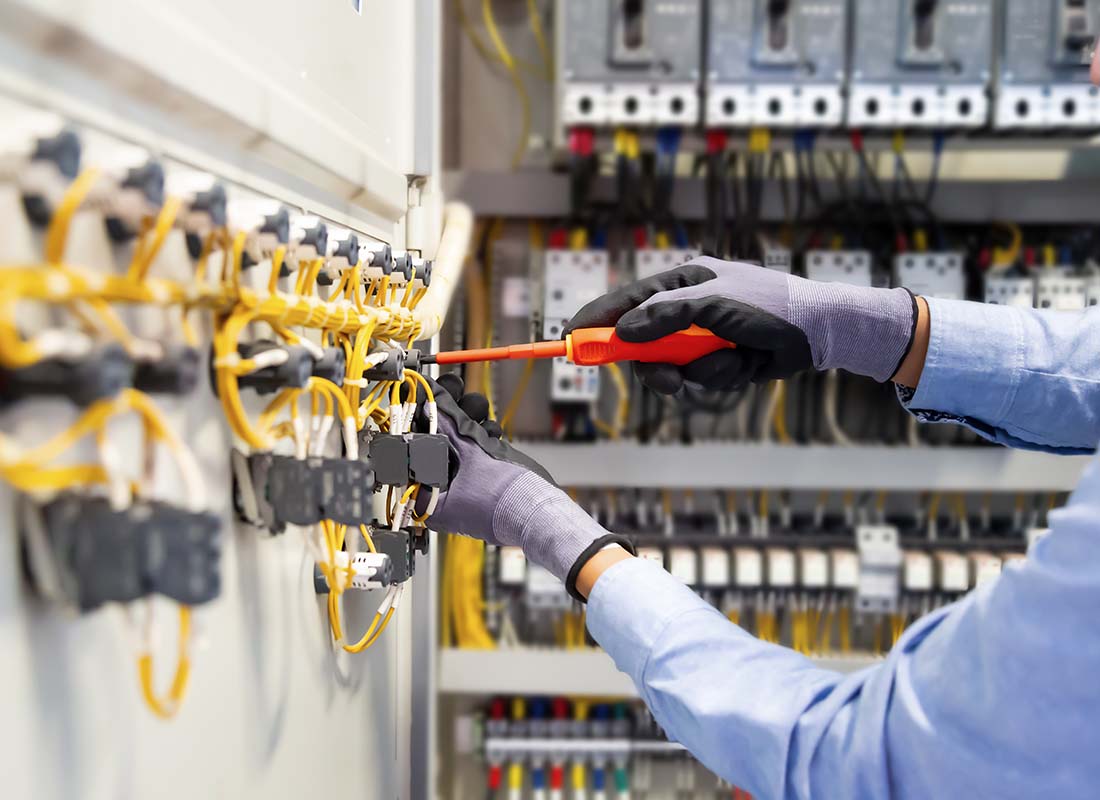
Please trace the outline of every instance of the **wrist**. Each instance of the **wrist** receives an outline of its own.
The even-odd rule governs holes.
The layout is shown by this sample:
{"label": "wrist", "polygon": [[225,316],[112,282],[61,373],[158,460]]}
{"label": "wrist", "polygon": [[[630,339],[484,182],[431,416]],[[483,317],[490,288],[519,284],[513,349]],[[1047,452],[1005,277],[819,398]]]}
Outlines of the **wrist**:
{"label": "wrist", "polygon": [[530,561],[543,567],[567,584],[575,565],[595,553],[599,548],[592,549],[596,542],[620,541],[629,547],[629,543],[604,529],[560,489],[532,473],[524,473],[511,483],[497,503],[493,517],[493,535],[501,543],[519,546]]}
{"label": "wrist", "polygon": [[841,369],[885,382],[895,374],[910,348],[916,323],[916,308],[914,296],[907,290],[859,287],[836,283],[823,283],[792,278],[790,297],[792,321],[807,332],[815,367],[820,370]]}

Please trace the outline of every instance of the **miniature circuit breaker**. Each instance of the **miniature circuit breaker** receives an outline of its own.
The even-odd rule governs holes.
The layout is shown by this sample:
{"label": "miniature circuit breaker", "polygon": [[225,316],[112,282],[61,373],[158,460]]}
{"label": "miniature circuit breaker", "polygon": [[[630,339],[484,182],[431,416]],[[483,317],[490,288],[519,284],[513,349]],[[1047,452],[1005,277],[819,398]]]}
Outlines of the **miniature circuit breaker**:
{"label": "miniature circuit breaker", "polygon": [[1100,30],[1100,0],[1054,0],[1044,3],[1027,0],[1004,0],[1003,42],[994,104],[994,128],[999,129],[1039,129],[1095,130],[1100,127],[1100,100],[1089,79],[1089,68],[1093,45]]}
{"label": "miniature circuit breaker", "polygon": [[[543,338],[549,340],[561,339],[564,324],[588,302],[607,292],[609,283],[609,254],[603,250],[575,250],[553,249],[545,252],[543,264]],[[599,367],[574,365],[562,356],[553,360],[551,370],[551,400],[555,402],[584,403],[597,401],[599,391]]]}
{"label": "miniature circuit breaker", "polygon": [[1080,311],[1086,307],[1088,300],[1089,281],[1083,277],[1069,274],[1057,269],[1042,270],[1036,281],[1035,288],[1035,308],[1065,311]]}
{"label": "miniature circuit breaker", "polygon": [[1026,308],[1034,307],[1035,300],[1035,282],[1031,277],[999,276],[990,275],[986,277],[984,289],[984,299],[986,303]]}
{"label": "miniature circuit breaker", "polygon": [[558,116],[560,127],[618,125],[652,126],[695,125],[699,115],[698,83],[699,79],[703,10],[703,0],[665,0],[661,3],[631,0],[609,3],[594,3],[589,0],[557,0],[557,68]]}
{"label": "miniature circuit breaker", "polygon": [[902,559],[897,528],[887,525],[860,525],[855,532],[860,564],[860,570],[856,601],[857,609],[865,612],[892,613],[897,606]]}
{"label": "miniature circuit breaker", "polygon": [[891,4],[876,0],[856,0],[854,7],[851,76],[849,94],[848,125],[861,128],[977,128],[985,125],[989,114],[988,89],[992,77],[994,29],[994,0],[969,0],[965,2],[938,2],[934,0],[900,0]]}
{"label": "miniature circuit breaker", "polygon": [[817,0],[813,2],[774,2],[770,0],[710,0],[708,25],[705,124],[715,128],[762,126],[774,128],[838,127],[844,119],[844,94],[848,8],[846,0]]}

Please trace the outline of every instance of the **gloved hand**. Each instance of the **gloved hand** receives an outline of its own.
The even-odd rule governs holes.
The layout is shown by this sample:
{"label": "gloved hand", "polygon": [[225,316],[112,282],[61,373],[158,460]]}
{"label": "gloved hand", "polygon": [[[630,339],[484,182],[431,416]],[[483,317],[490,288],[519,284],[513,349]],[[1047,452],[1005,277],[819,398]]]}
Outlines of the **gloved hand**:
{"label": "gloved hand", "polygon": [[702,256],[682,266],[613,291],[585,305],[564,328],[566,333],[578,328],[614,325],[621,340],[644,343],[697,324],[738,345],[734,350],[722,350],[680,367],[664,364],[634,364],[640,381],[658,393],[673,394],[687,381],[715,390],[733,390],[747,384],[785,378],[805,369],[843,369],[884,382],[894,375],[911,345],[917,311],[916,301],[907,289],[878,289],[812,281],[754,265]]}
{"label": "gloved hand", "polygon": [[520,547],[530,561],[543,567],[563,581],[570,594],[583,602],[575,587],[576,576],[589,558],[607,545],[616,543],[633,553],[629,540],[606,531],[568,497],[553,481],[549,474],[539,465],[502,439],[500,426],[488,418],[488,402],[482,394],[464,393],[462,379],[450,373],[433,383],[438,412],[438,428],[450,441],[454,463],[450,484],[427,523],[435,530],[469,535],[495,545]]}

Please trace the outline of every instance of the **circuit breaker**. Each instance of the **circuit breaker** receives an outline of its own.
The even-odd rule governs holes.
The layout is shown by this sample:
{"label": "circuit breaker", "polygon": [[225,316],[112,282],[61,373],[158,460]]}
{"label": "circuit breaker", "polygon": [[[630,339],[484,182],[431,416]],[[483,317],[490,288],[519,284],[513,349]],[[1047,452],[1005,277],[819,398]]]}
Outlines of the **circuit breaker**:
{"label": "circuit breaker", "polygon": [[1100,129],[1100,100],[1089,80],[1089,67],[1093,45],[1100,30],[1100,0],[1054,0],[1050,3],[1031,0],[1004,0],[1003,42],[995,100],[994,127],[998,129]]}
{"label": "circuit breaker", "polygon": [[942,299],[963,300],[966,295],[966,277],[964,271],[964,254],[960,252],[927,252],[896,254],[894,261],[894,285],[905,287],[917,295]]}
{"label": "circuit breaker", "polygon": [[810,127],[828,128],[840,125],[844,117],[844,87],[846,71],[846,36],[848,5],[845,0],[711,0],[709,7],[705,121],[708,127],[765,126],[775,128]]}
{"label": "circuit breaker", "polygon": [[646,248],[635,250],[635,279],[641,280],[672,269],[689,262],[698,256],[698,252],[687,249],[654,249]]}
{"label": "circuit breaker", "polygon": [[987,276],[985,281],[984,294],[985,303],[1005,305],[1016,307],[1030,308],[1034,306],[1035,298],[1035,281],[1029,277],[1001,276]]}
{"label": "circuit breaker", "polygon": [[559,120],[564,127],[583,125],[694,125],[699,119],[698,85],[700,68],[703,0],[614,0],[608,3],[594,3],[589,0],[557,0],[558,79],[557,83]]}
{"label": "circuit breaker", "polygon": [[851,285],[872,287],[872,258],[870,252],[861,250],[810,250],[805,253],[805,270],[807,278],[818,281],[847,283]]}
{"label": "circuit breaker", "polygon": [[1064,273],[1056,269],[1047,269],[1036,279],[1035,308],[1065,311],[1079,311],[1086,308],[1089,283],[1086,278]]}
{"label": "circuit breaker", "polygon": [[[549,340],[560,339],[565,324],[585,304],[607,292],[609,277],[609,253],[604,250],[555,250],[546,250],[543,265],[543,338]],[[551,399],[555,402],[593,402],[599,397],[599,367],[574,365],[564,358],[554,358],[551,369]]]}
{"label": "circuit breaker", "polygon": [[993,68],[994,0],[968,0],[964,2],[946,2],[942,0],[856,0],[854,7],[850,95],[848,125],[863,128],[974,128],[984,126],[989,116],[988,90]]}

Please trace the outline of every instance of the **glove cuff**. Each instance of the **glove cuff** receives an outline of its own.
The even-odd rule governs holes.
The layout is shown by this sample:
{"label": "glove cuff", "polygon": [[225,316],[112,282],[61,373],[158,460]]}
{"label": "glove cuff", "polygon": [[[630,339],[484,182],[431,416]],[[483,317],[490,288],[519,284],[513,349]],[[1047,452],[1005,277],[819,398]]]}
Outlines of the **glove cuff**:
{"label": "glove cuff", "polygon": [[520,546],[529,560],[543,567],[564,582],[580,556],[599,538],[612,535],[588,515],[561,490],[534,473],[524,473],[515,479],[502,494],[493,514],[493,532],[496,539],[502,543]]}
{"label": "glove cuff", "polygon": [[790,286],[790,306],[791,322],[806,332],[816,369],[842,369],[884,382],[891,378],[904,358],[912,340],[915,325],[913,295],[906,289],[879,289],[792,279]]}

